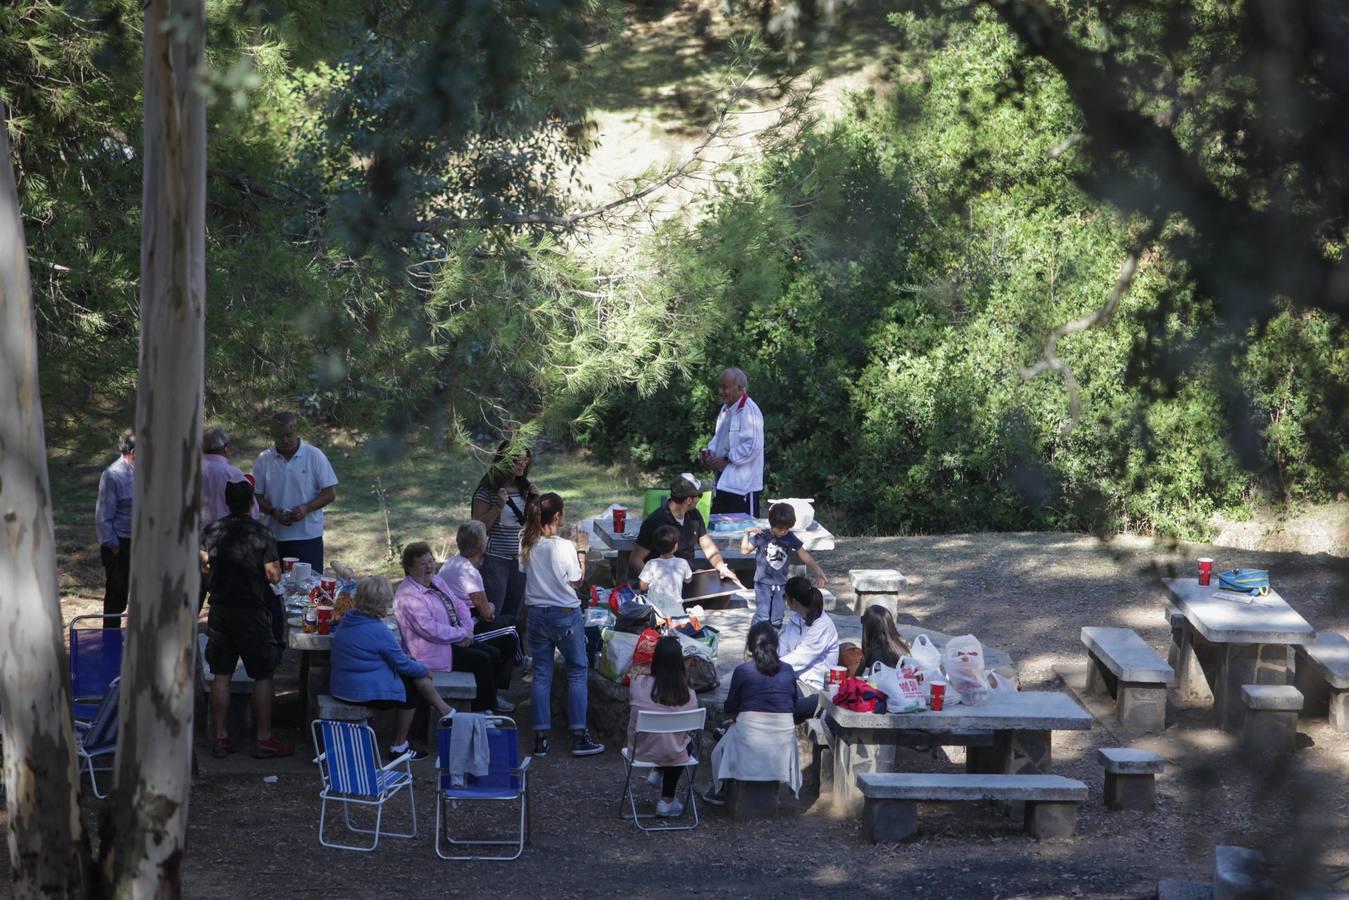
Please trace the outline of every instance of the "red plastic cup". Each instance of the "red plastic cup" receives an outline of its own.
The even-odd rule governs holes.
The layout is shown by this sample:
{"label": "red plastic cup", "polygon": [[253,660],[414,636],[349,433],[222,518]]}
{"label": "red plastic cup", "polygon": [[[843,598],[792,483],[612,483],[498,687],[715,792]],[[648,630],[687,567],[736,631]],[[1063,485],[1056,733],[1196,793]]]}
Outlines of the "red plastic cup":
{"label": "red plastic cup", "polygon": [[833,684],[841,684],[845,680],[847,671],[846,667],[840,666],[833,666],[829,669],[828,676],[828,683]]}
{"label": "red plastic cup", "polygon": [[615,533],[623,533],[625,530],[627,512],[625,508],[617,508],[612,511],[613,525]]}
{"label": "red plastic cup", "polygon": [[337,584],[336,579],[330,578],[322,578],[320,582],[320,588],[323,594],[331,598],[335,598]]}
{"label": "red plastic cup", "polygon": [[322,635],[326,635],[330,633],[331,618],[333,611],[333,607],[326,605],[319,605],[317,608],[318,633]]}
{"label": "red plastic cup", "polygon": [[932,683],[929,685],[930,691],[930,707],[931,711],[941,711],[943,707],[945,684]]}
{"label": "red plastic cup", "polygon": [[1200,558],[1198,561],[1198,583],[1202,586],[1208,586],[1211,582],[1211,577],[1213,565],[1213,560],[1209,558]]}
{"label": "red plastic cup", "polygon": [[287,557],[282,558],[283,568],[284,572],[290,572],[299,559],[294,557]]}

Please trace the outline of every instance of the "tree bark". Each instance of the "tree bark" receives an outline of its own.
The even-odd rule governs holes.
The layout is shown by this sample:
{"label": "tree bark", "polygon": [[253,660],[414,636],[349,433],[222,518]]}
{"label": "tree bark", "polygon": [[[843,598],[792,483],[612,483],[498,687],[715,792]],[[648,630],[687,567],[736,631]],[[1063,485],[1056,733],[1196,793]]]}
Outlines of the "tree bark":
{"label": "tree bark", "polygon": [[195,638],[200,573],[198,566],[205,290],[205,102],[197,83],[204,68],[204,0],[148,0],[145,7],[143,224],[140,293],[141,307],[140,376],[136,417],[137,455],[128,629],[114,794],[102,813],[101,871],[112,897],[180,897],[180,871],[186,835],[191,764]]}
{"label": "tree bark", "polygon": [[57,583],[53,522],[37,364],[36,322],[4,108],[0,102],[0,515],[4,535],[0,556],[0,709],[3,713],[4,780],[10,826],[7,838],[16,897],[85,897],[90,852],[78,809],[79,776],[74,749],[69,675]]}

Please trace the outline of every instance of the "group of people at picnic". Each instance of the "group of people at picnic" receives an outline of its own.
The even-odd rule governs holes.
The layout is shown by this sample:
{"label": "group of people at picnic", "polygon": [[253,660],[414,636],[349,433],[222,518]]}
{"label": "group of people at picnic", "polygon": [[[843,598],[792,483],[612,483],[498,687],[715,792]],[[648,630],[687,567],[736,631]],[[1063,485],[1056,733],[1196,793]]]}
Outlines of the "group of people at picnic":
{"label": "group of people at picnic", "polygon": [[[506,713],[515,708],[506,696],[518,665],[530,665],[535,757],[550,752],[554,658],[560,653],[567,681],[565,714],[573,756],[591,756],[605,751],[588,730],[587,652],[580,590],[585,582],[588,534],[568,527],[563,497],[533,485],[531,451],[504,440],[470,499],[470,519],[456,529],[457,554],[440,564],[426,541],[409,543],[400,556],[404,575],[396,589],[382,575],[362,578],[332,640],[331,694],[348,703],[396,710],[390,753],[426,756],[409,739],[417,709],[451,714],[430,673],[455,671],[472,673],[476,689],[472,711]],[[202,523],[203,596],[209,595],[206,659],[212,673],[211,732],[217,757],[235,751],[225,727],[230,678],[240,659],[254,683],[256,757],[288,756],[295,748],[271,735],[272,678],[284,643],[285,614],[273,586],[281,581],[280,559],[291,556],[323,572],[324,508],[335,500],[338,480],[324,452],[298,436],[296,416],[282,412],[271,418],[272,445],[259,456],[248,477],[229,462],[230,436],[218,427],[203,434]],[[748,661],[734,670],[725,707],[728,718],[747,723],[759,716],[789,715],[796,722],[815,714],[819,692],[839,655],[838,633],[823,607],[824,574],[793,533],[793,507],[777,503],[768,512],[768,528],[747,533],[742,549],[756,554],[754,618],[746,646]],[[645,587],[658,583],[671,593],[690,578],[697,550],[722,577],[735,578],[696,508],[705,490],[699,481],[687,474],[674,480],[667,500],[642,522],[629,566]],[[717,474],[712,511],[759,515],[763,472],[763,421],[740,370],[727,369],[717,382],[724,403],[702,461]],[[104,472],[95,516],[107,581],[104,611],[112,628],[126,608],[136,439],[129,430],[119,438],[120,458]],[[634,677],[631,687],[633,722],[641,709],[681,710],[695,704],[678,639],[667,635],[657,643],[650,674]],[[652,778],[662,786],[659,815],[678,815],[683,807],[673,798],[688,748],[671,736],[629,735],[636,752],[663,765]],[[813,571],[814,580],[787,575],[793,552]],[[736,747],[724,737],[717,750],[734,757]]]}

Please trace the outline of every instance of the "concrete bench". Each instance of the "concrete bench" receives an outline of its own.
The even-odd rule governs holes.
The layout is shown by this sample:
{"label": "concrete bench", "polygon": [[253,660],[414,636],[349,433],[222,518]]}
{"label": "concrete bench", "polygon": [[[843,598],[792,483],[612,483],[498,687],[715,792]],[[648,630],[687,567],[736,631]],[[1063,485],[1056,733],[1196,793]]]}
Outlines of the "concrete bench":
{"label": "concrete bench", "polygon": [[1296,647],[1296,670],[1295,685],[1304,696],[1304,713],[1318,713],[1323,709],[1327,710],[1331,727],[1339,732],[1349,732],[1349,640],[1342,634],[1327,631],[1319,633],[1312,643]]}
{"label": "concrete bench", "polygon": [[1036,839],[1067,837],[1074,835],[1078,807],[1087,797],[1087,787],[1083,782],[1052,775],[859,773],[856,777],[858,788],[864,798],[863,817],[865,836],[873,843],[905,840],[917,833],[916,804],[920,802],[953,802],[994,800],[1025,803],[1024,821],[1026,829]]}
{"label": "concrete bench", "polygon": [[1246,685],[1241,687],[1241,700],[1245,708],[1245,717],[1241,735],[1242,751],[1258,756],[1292,754],[1296,745],[1298,714],[1303,705],[1303,697],[1296,687],[1289,685]]}
{"label": "concrete bench", "polygon": [[448,702],[456,700],[473,700],[477,693],[475,676],[468,672],[431,672],[433,684],[440,696]]}
{"label": "concrete bench", "polygon": [[1164,762],[1161,756],[1153,752],[1134,748],[1100,748],[1096,756],[1105,769],[1104,797],[1107,808],[1119,810],[1124,809],[1152,809],[1155,805],[1155,776],[1163,771]]}
{"label": "concrete bench", "polygon": [[317,704],[318,718],[327,720],[365,722],[374,716],[374,710],[364,705],[349,703],[327,694],[317,695]]}
{"label": "concrete bench", "polygon": [[1089,626],[1081,629],[1081,640],[1088,651],[1089,660],[1086,689],[1089,694],[1108,695],[1115,698],[1117,719],[1124,728],[1139,732],[1161,732],[1165,730],[1166,687],[1175,682],[1175,673],[1171,666],[1164,660],[1131,629]]}
{"label": "concrete bench", "polygon": [[856,595],[854,612],[860,615],[871,605],[880,605],[888,609],[893,615],[898,616],[900,611],[900,602],[899,593],[908,583],[907,578],[897,569],[850,569],[848,575],[850,584]]}

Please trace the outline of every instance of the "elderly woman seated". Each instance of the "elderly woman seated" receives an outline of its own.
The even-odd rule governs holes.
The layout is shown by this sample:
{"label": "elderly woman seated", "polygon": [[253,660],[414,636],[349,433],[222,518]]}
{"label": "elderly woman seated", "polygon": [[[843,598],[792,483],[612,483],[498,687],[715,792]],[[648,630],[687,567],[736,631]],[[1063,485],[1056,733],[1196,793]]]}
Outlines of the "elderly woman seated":
{"label": "elderly woman seated", "polygon": [[476,691],[472,706],[473,712],[493,712],[498,706],[498,692],[508,688],[515,647],[511,637],[503,636],[479,642],[474,635],[475,624],[468,605],[456,596],[437,574],[434,556],[428,544],[416,541],[403,549],[402,562],[406,577],[399,586],[395,597],[394,610],[408,653],[434,671],[465,671],[474,674]]}
{"label": "elderly woman seated", "polygon": [[379,709],[397,709],[394,739],[389,751],[394,757],[410,751],[415,759],[425,758],[427,753],[410,745],[407,738],[418,705],[434,707],[442,716],[450,715],[450,709],[435,690],[426,666],[409,658],[383,619],[389,612],[393,591],[387,580],[379,575],[362,579],[356,590],[354,606],[343,618],[333,637],[331,655],[331,693],[342,702]]}
{"label": "elderly woman seated", "polygon": [[518,624],[516,617],[499,613],[488,598],[481,569],[488,542],[488,531],[481,521],[471,520],[459,526],[456,536],[457,555],[449,558],[437,573],[453,597],[469,607],[474,619],[474,636],[477,643],[497,647],[504,651],[497,690],[497,712],[508,713],[516,708],[506,697],[513,668],[523,662]]}

